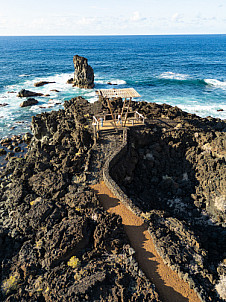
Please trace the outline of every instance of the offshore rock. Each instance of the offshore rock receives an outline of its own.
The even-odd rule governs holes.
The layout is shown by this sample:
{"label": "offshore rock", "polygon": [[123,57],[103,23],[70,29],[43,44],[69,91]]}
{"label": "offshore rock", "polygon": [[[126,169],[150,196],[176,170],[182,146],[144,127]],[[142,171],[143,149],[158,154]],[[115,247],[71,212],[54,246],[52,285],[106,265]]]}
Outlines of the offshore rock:
{"label": "offshore rock", "polygon": [[31,91],[23,89],[17,94],[17,97],[26,97],[39,96],[43,96],[43,95],[42,93],[38,93]]}
{"label": "offshore rock", "polygon": [[20,104],[20,107],[26,107],[34,105],[35,105],[39,102],[37,100],[33,98],[30,98],[24,101]]}
{"label": "offshore rock", "polygon": [[89,64],[88,66],[88,61],[86,58],[76,55],[73,57],[74,69],[75,67],[73,86],[75,86],[81,88],[93,88],[94,86],[94,72],[91,66]]}
{"label": "offshore rock", "polygon": [[44,81],[40,81],[33,84],[35,85],[33,86],[38,87],[43,86],[47,84],[55,83],[57,82]]}
{"label": "offshore rock", "polygon": [[71,78],[67,80],[67,84],[73,84],[74,80],[75,79]]}

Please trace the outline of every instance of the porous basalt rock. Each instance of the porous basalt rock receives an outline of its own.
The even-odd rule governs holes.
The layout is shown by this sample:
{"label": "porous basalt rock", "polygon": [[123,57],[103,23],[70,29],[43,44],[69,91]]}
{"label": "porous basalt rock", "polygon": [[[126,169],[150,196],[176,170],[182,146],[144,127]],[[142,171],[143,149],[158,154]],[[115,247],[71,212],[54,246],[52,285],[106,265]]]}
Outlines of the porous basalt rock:
{"label": "porous basalt rock", "polygon": [[0,156],[3,155],[4,155],[8,152],[3,148],[0,148]]}
{"label": "porous basalt rock", "polygon": [[[65,109],[57,112],[45,113],[33,117],[32,124],[33,137],[31,141],[25,158],[12,158],[1,172],[0,201],[0,242],[1,282],[0,301],[116,301],[120,300],[160,302],[158,295],[151,283],[138,268],[136,261],[133,257],[119,217],[105,212],[95,194],[86,184],[86,178],[85,169],[93,143],[90,125],[93,109],[92,105],[81,97],[65,102]],[[71,259],[78,259],[75,265],[71,265]],[[12,144],[10,140],[6,140],[2,143]]]}
{"label": "porous basalt rock", "polygon": [[[224,205],[225,199],[225,143],[226,139],[225,128],[225,122],[218,119],[203,119],[167,105],[145,104],[139,107],[139,112],[144,111],[150,117],[146,122],[150,125],[142,130],[130,130],[128,152],[121,152],[121,156],[111,167],[111,174],[124,192],[125,196],[121,195],[127,205],[142,215],[150,225],[149,230],[157,250],[167,264],[179,273],[199,294],[203,301],[222,301],[215,290],[215,285],[222,276],[220,268],[225,260],[225,243],[221,240],[225,235],[225,209]],[[140,104],[132,104],[136,109]],[[176,127],[179,123],[181,127]]]}
{"label": "porous basalt rock", "polygon": [[73,58],[74,67],[75,69],[73,82],[73,86],[75,86],[81,88],[93,88],[94,86],[94,73],[92,68],[89,64],[88,66],[88,61],[86,58],[76,55]]}

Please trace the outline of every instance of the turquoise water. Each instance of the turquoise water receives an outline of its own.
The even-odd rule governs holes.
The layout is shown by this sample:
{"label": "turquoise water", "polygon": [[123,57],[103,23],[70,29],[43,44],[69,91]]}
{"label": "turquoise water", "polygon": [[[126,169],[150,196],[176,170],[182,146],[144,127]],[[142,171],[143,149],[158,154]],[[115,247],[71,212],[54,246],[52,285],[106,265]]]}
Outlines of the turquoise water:
{"label": "turquoise water", "polygon": [[[110,81],[116,84],[118,88],[134,87],[141,94],[141,99],[150,102],[165,103],[177,106],[185,110],[203,117],[210,116],[226,119],[226,35],[193,35],[189,36],[95,36],[78,37],[74,36],[34,37],[0,37],[0,104],[7,102],[8,106],[0,107],[0,137],[28,131],[30,126],[31,116],[44,111],[56,110],[62,107],[63,101],[79,95],[81,95],[91,101],[96,101],[95,91],[97,89],[112,87],[106,84]],[[76,54],[86,57],[93,68],[95,73],[95,89],[89,90],[75,88],[65,83],[73,74],[73,56]],[[27,108],[20,108],[21,99],[16,97],[16,93],[23,88],[43,93],[51,96],[36,98],[40,104]],[[41,80],[57,82],[36,89],[34,83]],[[49,91],[53,89],[60,91],[58,92]],[[216,111],[221,109],[225,111]]]}

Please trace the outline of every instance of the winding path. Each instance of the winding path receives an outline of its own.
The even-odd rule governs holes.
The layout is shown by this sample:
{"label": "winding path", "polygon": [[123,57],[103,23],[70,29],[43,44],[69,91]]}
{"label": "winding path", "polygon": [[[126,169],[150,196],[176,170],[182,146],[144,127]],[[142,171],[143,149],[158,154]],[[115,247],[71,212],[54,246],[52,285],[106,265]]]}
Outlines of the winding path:
{"label": "winding path", "polygon": [[135,256],[141,268],[148,278],[154,283],[162,301],[165,302],[201,302],[194,291],[190,289],[188,284],[179,278],[179,276],[166,265],[163,262],[162,258],[157,254],[151,237],[148,231],[148,227],[141,218],[137,216],[122,204],[111,192],[106,186],[102,180],[100,183],[91,186],[97,194],[103,206],[108,212],[117,214],[117,215],[121,216],[123,225],[130,242],[135,251]]}

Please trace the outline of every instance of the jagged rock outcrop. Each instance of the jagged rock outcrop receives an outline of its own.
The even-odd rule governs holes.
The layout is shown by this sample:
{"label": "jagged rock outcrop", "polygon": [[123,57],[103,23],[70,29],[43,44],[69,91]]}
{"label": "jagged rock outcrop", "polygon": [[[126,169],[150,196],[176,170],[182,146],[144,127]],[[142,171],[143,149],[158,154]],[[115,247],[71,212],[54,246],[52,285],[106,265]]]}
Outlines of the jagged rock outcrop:
{"label": "jagged rock outcrop", "polygon": [[225,242],[221,239],[225,237],[226,212],[225,205],[226,197],[225,158],[226,124],[223,120],[210,118],[204,119],[182,111],[178,108],[166,105],[148,104],[138,104],[132,103],[133,110],[138,110],[150,118],[146,121],[149,125],[140,130],[132,129],[129,136],[130,142],[127,154],[120,159],[112,168],[111,175],[130,199],[134,205],[140,209],[144,218],[149,225],[149,229],[157,250],[167,264],[173,269],[179,272],[180,276],[199,292],[204,301],[223,301],[218,297],[219,293],[218,287],[222,287],[223,273],[225,266]]}
{"label": "jagged rock outcrop", "polygon": [[[75,86],[81,88],[93,88],[94,86],[94,72],[91,66],[89,64],[88,66],[88,61],[86,58],[76,55],[73,58],[74,67],[75,69],[73,82],[73,86]],[[71,83],[70,79],[69,82],[70,83]]]}
{"label": "jagged rock outcrop", "polygon": [[28,98],[27,100],[23,101],[20,105],[20,107],[26,107],[38,104],[38,101],[36,99],[32,98]]}
{"label": "jagged rock outcrop", "polygon": [[28,97],[39,96],[43,96],[43,94],[41,93],[39,93],[23,89],[17,94],[17,97]]}
{"label": "jagged rock outcrop", "polygon": [[[94,193],[88,186],[88,180],[93,161],[97,162],[94,176],[101,174],[101,164],[114,148],[115,144],[108,140],[108,148],[103,148],[99,157],[100,149],[93,149],[92,126],[92,114],[109,110],[105,101],[92,104],[80,97],[64,102],[65,109],[37,115],[32,120],[32,131],[34,135],[30,143],[29,151],[24,158],[15,158],[16,154],[10,152],[7,156],[8,162],[6,167],[1,170],[0,203],[0,268],[1,280],[0,301],[7,301],[139,301],[160,301],[152,285],[139,269],[132,255],[134,251],[130,248],[119,218],[104,211]],[[141,102],[131,102],[132,111],[138,111],[147,117],[147,127],[130,131],[128,152],[112,169],[110,173],[136,206],[142,210],[157,249],[167,263],[181,275],[194,288],[204,289],[208,296],[206,301],[220,301],[214,288],[225,273],[224,221],[225,217],[224,199],[225,189],[225,122],[219,119],[203,119],[172,106]],[[21,138],[1,140],[2,150],[14,149],[14,144],[20,144]],[[113,112],[117,113],[123,105],[122,100],[116,98],[112,103]],[[27,134],[23,139],[28,142],[32,137]]]}
{"label": "jagged rock outcrop", "polygon": [[[119,217],[105,212],[95,194],[86,183],[84,170],[87,165],[88,156],[93,143],[90,123],[93,106],[81,97],[65,102],[65,110],[53,111],[49,113],[43,113],[33,117],[32,124],[33,137],[28,152],[24,158],[11,158],[0,174],[1,183],[0,192],[0,274],[1,281],[0,296],[1,301],[115,301],[144,301],[160,302],[154,287],[139,269],[133,256],[134,252],[128,243]],[[6,145],[11,144],[12,139],[6,139],[1,142]]]}

